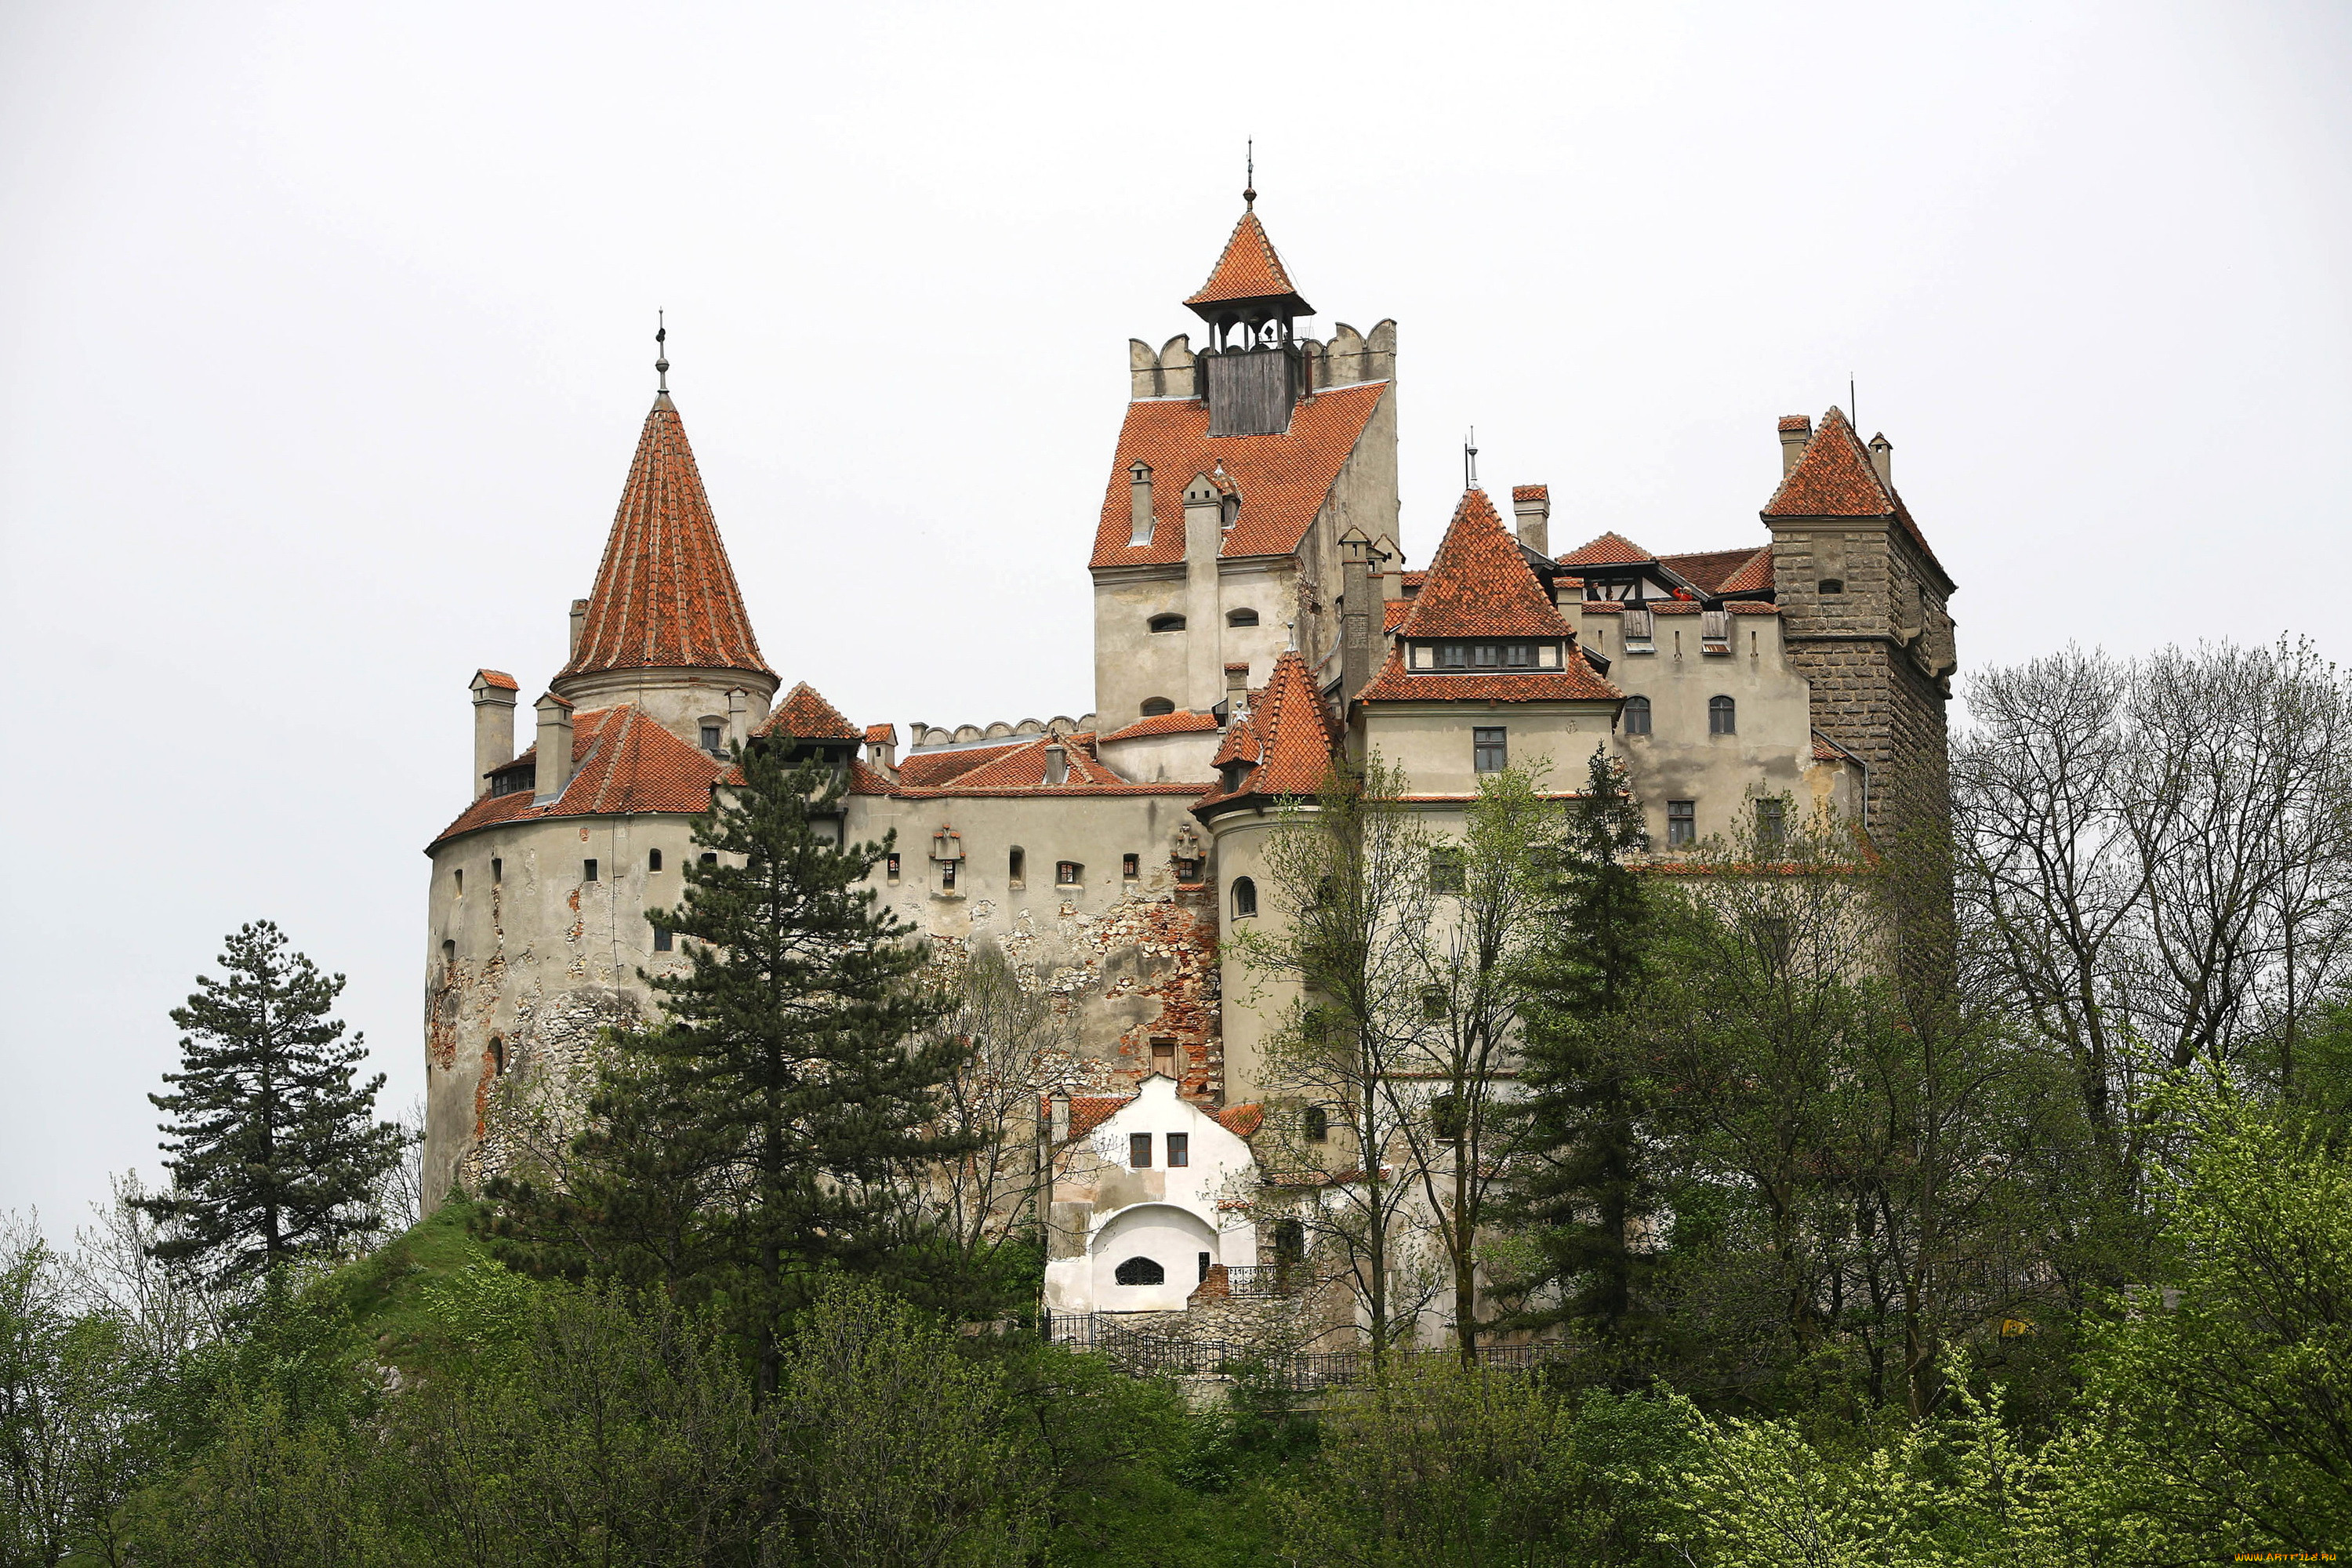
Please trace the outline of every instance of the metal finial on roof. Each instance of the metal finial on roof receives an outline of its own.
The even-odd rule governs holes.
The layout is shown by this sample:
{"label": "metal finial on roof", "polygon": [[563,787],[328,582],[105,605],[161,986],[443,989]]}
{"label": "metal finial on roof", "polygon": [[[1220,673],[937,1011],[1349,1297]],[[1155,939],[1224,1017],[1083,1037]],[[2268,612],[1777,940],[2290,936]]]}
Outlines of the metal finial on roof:
{"label": "metal finial on roof", "polygon": [[1255,198],[1254,170],[1254,139],[1246,139],[1245,143],[1245,188],[1244,193],[1246,210],[1253,210]]}
{"label": "metal finial on roof", "polygon": [[657,347],[657,359],[655,366],[660,378],[657,391],[667,394],[667,373],[670,365],[666,356],[666,312],[657,310],[657,331],[656,336]]}
{"label": "metal finial on roof", "polygon": [[1479,449],[1475,442],[1475,433],[1473,426],[1465,447],[1465,490],[1476,489],[1478,483],[1476,474],[1476,458]]}

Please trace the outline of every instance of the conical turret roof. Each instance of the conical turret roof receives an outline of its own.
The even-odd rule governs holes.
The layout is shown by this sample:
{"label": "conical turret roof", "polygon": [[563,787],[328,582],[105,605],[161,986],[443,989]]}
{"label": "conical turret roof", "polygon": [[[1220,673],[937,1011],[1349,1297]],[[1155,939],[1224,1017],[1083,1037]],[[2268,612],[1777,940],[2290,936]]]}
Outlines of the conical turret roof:
{"label": "conical turret roof", "polygon": [[772,676],[760,651],[680,418],[668,393],[663,392],[646,417],[592,594],[576,650],[562,676],[647,668],[734,669]]}

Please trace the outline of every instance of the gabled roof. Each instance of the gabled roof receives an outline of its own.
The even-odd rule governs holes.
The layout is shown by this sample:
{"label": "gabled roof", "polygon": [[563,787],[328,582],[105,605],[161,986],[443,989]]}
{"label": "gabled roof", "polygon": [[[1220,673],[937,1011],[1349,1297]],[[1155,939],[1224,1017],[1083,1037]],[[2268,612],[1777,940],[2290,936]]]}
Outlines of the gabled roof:
{"label": "gabled roof", "polygon": [[1558,563],[1563,566],[1593,566],[1647,563],[1657,559],[1653,553],[1614,531],[1608,531],[1569,553],[1557,558]]}
{"label": "gabled roof", "polygon": [[[1297,405],[1286,433],[1210,437],[1208,405],[1200,399],[1152,399],[1129,403],[1117,447],[1090,564],[1094,567],[1179,563],[1184,559],[1183,490],[1194,477],[1223,468],[1243,496],[1239,517],[1221,541],[1223,557],[1285,554],[1297,550],[1390,384],[1376,382],[1319,391]],[[1152,469],[1154,528],[1151,543],[1131,546],[1131,467],[1139,461]]]}
{"label": "gabled roof", "polygon": [[902,787],[936,787],[1006,754],[1026,742],[1011,739],[998,745],[928,752],[917,751],[903,758],[896,771]]}
{"label": "gabled roof", "polygon": [[1715,591],[1724,595],[1773,591],[1774,585],[1774,559],[1772,546],[1767,545],[1756,551],[1743,566],[1724,579]]}
{"label": "gabled roof", "polygon": [[1842,409],[1832,405],[1806,444],[1796,465],[1786,474],[1761,511],[1765,519],[1797,517],[1893,517],[1948,584],[1951,582],[1896,491],[1880,479],[1871,457]]}
{"label": "gabled roof", "polygon": [[1713,595],[1729,591],[1723,584],[1747,565],[1759,553],[1759,546],[1750,545],[1736,549],[1661,555],[1657,563],[1705,594]]}
{"label": "gabled roof", "polygon": [[895,725],[887,721],[867,726],[865,730],[863,739],[867,744],[896,745],[898,739]]}
{"label": "gabled roof", "polygon": [[1338,737],[1301,653],[1290,648],[1279,656],[1265,689],[1253,695],[1247,713],[1235,717],[1212,764],[1221,768],[1237,763],[1246,770],[1237,787],[1228,792],[1221,784],[1195,803],[1195,807],[1247,796],[1313,796],[1322,788]]}
{"label": "gabled roof", "polygon": [[[561,796],[545,806],[537,805],[529,791],[478,798],[434,840],[435,844],[457,834],[495,824],[541,817],[656,813],[699,814],[709,808],[710,785],[730,773],[714,758],[684,742],[632,703],[576,712],[572,719],[575,772]],[[509,769],[536,758],[535,747],[507,765]]]}
{"label": "gabled roof", "polygon": [[1514,486],[1512,496],[1513,501],[1549,500],[1548,484]]}
{"label": "gabled roof", "polygon": [[1515,538],[1506,530],[1485,491],[1474,488],[1464,495],[1397,635],[1408,638],[1490,637],[1566,637],[1570,630],[1531,570]]}
{"label": "gabled roof", "polygon": [[1202,288],[1183,302],[1205,317],[1213,313],[1203,307],[1289,299],[1297,314],[1314,313],[1297,289],[1254,210],[1245,210]]}
{"label": "gabled roof", "polygon": [[592,594],[576,650],[561,675],[647,668],[739,669],[773,676],[761,657],[678,415],[666,392],[647,415]]}
{"label": "gabled roof", "polygon": [[805,681],[796,684],[766,720],[753,732],[760,736],[779,736],[795,740],[862,741],[867,734],[854,725]]}
{"label": "gabled roof", "polygon": [[488,689],[519,691],[519,683],[515,678],[507,672],[485,668],[477,670],[473,684]]}

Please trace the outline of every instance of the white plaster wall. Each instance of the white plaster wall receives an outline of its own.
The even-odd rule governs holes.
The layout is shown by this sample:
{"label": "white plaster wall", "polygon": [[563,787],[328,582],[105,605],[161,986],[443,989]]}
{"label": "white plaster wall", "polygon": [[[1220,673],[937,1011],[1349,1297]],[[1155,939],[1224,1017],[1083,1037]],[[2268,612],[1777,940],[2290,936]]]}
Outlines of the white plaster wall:
{"label": "white plaster wall", "polygon": [[1409,794],[1474,795],[1477,788],[1473,730],[1490,725],[1506,728],[1508,763],[1538,775],[1545,789],[1579,788],[1586,773],[1586,762],[1596,742],[1606,742],[1612,731],[1615,702],[1554,703],[1514,702],[1488,705],[1465,701],[1445,703],[1376,703],[1360,710],[1363,744],[1404,772]]}
{"label": "white plaster wall", "polygon": [[[1806,776],[1812,766],[1810,686],[1782,658],[1780,617],[1740,614],[1731,618],[1731,653],[1716,657],[1700,653],[1699,616],[1657,615],[1654,653],[1617,653],[1609,676],[1622,690],[1651,699],[1654,733],[1647,737],[1619,733],[1615,749],[1623,756],[1655,846],[1666,847],[1666,801],[1692,799],[1699,837],[1739,830],[1759,793],[1790,795],[1792,815],[1810,810],[1815,794]],[[1708,732],[1708,700],[1718,693],[1734,699],[1737,732],[1727,737]]]}
{"label": "white plaster wall", "polygon": [[1100,760],[1121,776],[1133,782],[1150,783],[1187,781],[1199,783],[1202,793],[1206,793],[1216,774],[1211,762],[1223,740],[1222,731],[1207,731],[1144,736],[1100,743],[1097,752]]}
{"label": "white plaster wall", "polygon": [[1151,568],[1122,568],[1096,574],[1094,596],[1095,708],[1098,722],[1107,733],[1140,717],[1142,701],[1154,697],[1166,698],[1178,707],[1186,707],[1190,624],[1184,633],[1150,633],[1149,620],[1162,614],[1189,615],[1184,565],[1181,563]]}

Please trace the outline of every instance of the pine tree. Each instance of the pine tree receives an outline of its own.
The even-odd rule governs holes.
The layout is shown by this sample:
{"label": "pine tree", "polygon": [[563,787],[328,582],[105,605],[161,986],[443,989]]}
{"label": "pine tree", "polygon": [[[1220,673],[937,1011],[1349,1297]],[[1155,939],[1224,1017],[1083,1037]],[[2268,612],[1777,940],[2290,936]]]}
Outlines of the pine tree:
{"label": "pine tree", "polygon": [[1646,838],[1622,763],[1596,748],[1585,789],[1570,808],[1558,850],[1537,873],[1548,883],[1542,940],[1527,974],[1522,1159],[1507,1207],[1540,1257],[1538,1266],[1508,1288],[1518,1294],[1547,1287],[1559,1291],[1557,1306],[1520,1313],[1517,1326],[1580,1323],[1605,1346],[1621,1348],[1642,1314],[1641,1288],[1649,1268],[1633,1237],[1652,1205],[1643,1160],[1644,1076],[1625,1044],[1626,1025],[1647,973],[1652,919],[1643,877],[1624,861]]}
{"label": "pine tree", "polygon": [[923,1221],[912,1178],[922,1163],[969,1151],[971,1142],[937,1134],[939,1092],[970,1049],[955,1036],[925,1030],[940,1004],[916,978],[927,956],[866,880],[893,841],[835,844],[845,781],[836,764],[759,742],[738,754],[744,783],[721,788],[694,842],[716,858],[688,864],[683,904],[646,912],[652,923],[676,931],[691,963],[685,973],[644,976],[662,998],[662,1020],[617,1040],[617,1057],[603,1076],[564,1194],[499,1183],[488,1194],[505,1211],[492,1226],[545,1263],[568,1247],[575,1270],[657,1279],[683,1295],[722,1301],[755,1350],[762,1395],[775,1389],[781,1323],[827,1271],[881,1273],[919,1250]]}
{"label": "pine tree", "polygon": [[321,973],[271,921],[247,924],[226,939],[223,980],[199,974],[196,991],[169,1016],[182,1030],[182,1071],[164,1075],[174,1091],[149,1097],[172,1120],[161,1126],[173,1189],[140,1204],[168,1229],[151,1255],[217,1286],[268,1276],[299,1258],[332,1257],[382,1227],[374,1199],[382,1178],[399,1155],[401,1131],[372,1116],[383,1075],[355,1084],[352,1072],[365,1055],[363,1039],[327,1015],[345,984],[344,975]]}

